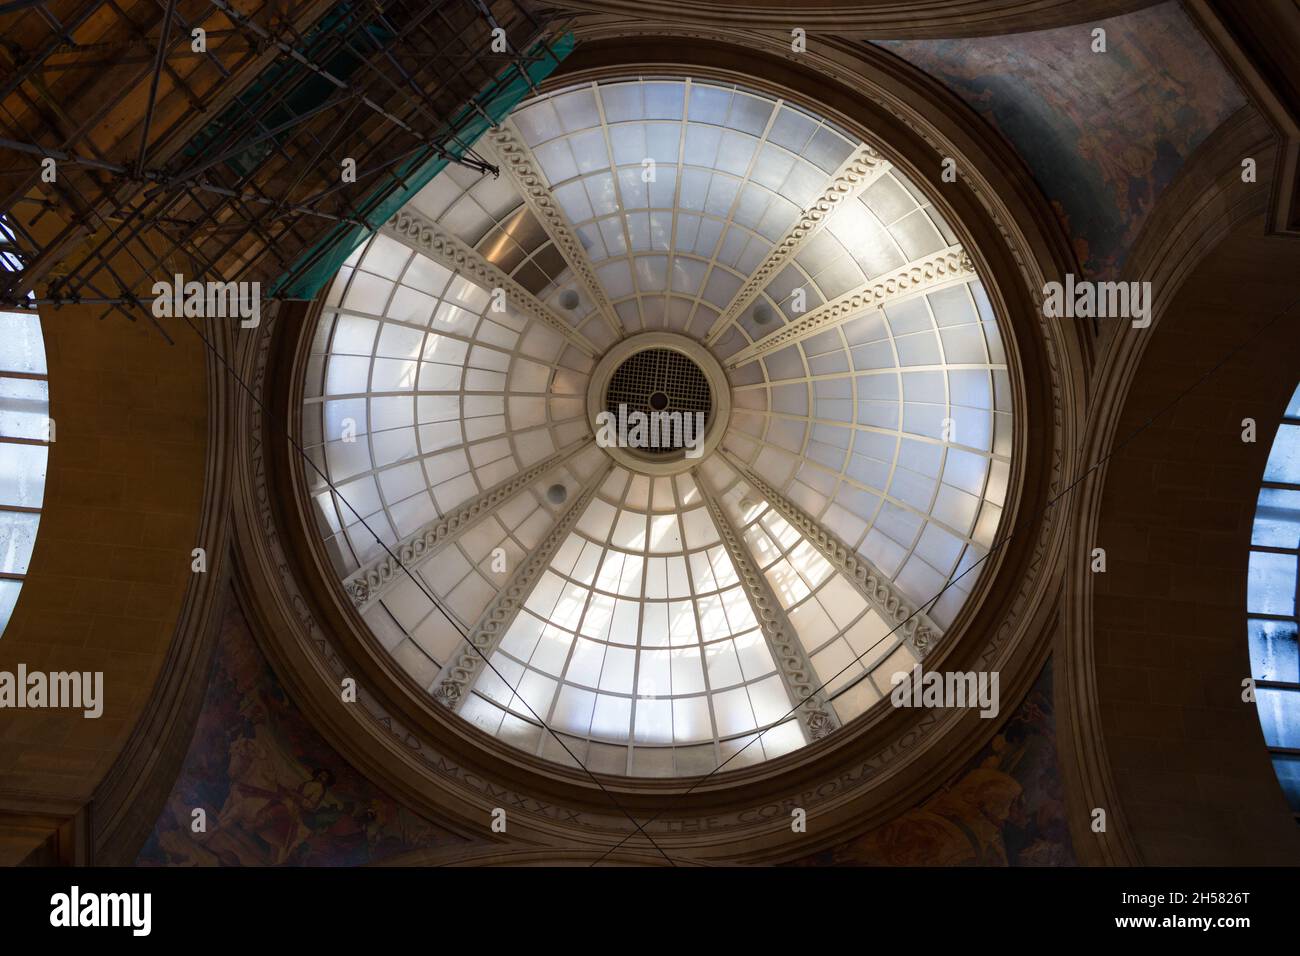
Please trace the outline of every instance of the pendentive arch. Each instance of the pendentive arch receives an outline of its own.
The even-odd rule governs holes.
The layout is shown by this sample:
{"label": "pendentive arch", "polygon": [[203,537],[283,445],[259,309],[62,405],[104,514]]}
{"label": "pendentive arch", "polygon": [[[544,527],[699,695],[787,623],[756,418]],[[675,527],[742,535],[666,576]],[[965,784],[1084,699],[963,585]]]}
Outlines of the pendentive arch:
{"label": "pendentive arch", "polygon": [[[1125,265],[1121,279],[1153,283],[1155,307],[1151,328],[1137,330],[1122,322],[1103,326],[1082,468],[1101,462],[1079,486],[1070,543],[1064,620],[1057,641],[1060,680],[1056,691],[1063,771],[1071,801],[1076,849],[1084,862],[1159,865],[1295,862],[1300,844],[1271,769],[1254,706],[1241,701],[1241,681],[1251,675],[1243,625],[1246,615],[1246,558],[1259,481],[1272,437],[1294,384],[1297,358],[1294,315],[1276,318],[1293,300],[1294,243],[1266,236],[1274,134],[1251,106],[1230,118],[1203,143],[1159,201]],[[1258,182],[1242,182],[1241,156],[1260,156]],[[1258,442],[1242,443],[1242,421],[1249,417],[1258,423]],[[1107,572],[1093,573],[1090,558],[1095,547],[1106,549]],[[1106,810],[1106,831],[1085,826],[1096,809]]]}

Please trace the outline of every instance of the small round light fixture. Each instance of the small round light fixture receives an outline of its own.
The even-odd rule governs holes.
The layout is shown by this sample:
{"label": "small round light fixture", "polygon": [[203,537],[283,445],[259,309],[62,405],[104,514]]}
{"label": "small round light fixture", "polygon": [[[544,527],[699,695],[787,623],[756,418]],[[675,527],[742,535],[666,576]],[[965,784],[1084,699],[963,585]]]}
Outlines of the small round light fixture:
{"label": "small round light fixture", "polygon": [[755,507],[756,503],[752,498],[746,496],[740,500],[739,504],[742,514],[748,515],[749,512]]}
{"label": "small round light fixture", "polygon": [[753,309],[753,320],[757,325],[764,326],[772,323],[775,319],[775,314],[773,309],[767,303],[761,303]]}
{"label": "small round light fixture", "polygon": [[560,293],[559,299],[560,305],[565,309],[571,311],[577,309],[580,304],[580,296],[575,290],[567,289]]}
{"label": "small round light fixture", "polygon": [[561,505],[567,500],[568,494],[568,490],[562,483],[555,483],[548,488],[546,492],[547,499],[554,505]]}

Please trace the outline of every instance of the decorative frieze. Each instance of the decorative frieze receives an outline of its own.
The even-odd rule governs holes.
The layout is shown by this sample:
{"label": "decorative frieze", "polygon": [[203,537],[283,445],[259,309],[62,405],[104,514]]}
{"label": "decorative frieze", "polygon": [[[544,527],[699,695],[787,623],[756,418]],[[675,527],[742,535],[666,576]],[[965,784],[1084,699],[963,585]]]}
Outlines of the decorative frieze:
{"label": "decorative frieze", "polygon": [[698,488],[730,557],[784,681],[792,703],[798,705],[795,713],[811,740],[820,739],[840,727],[839,721],[827,701],[795,630],[779,601],[753,559],[721,503],[697,471],[693,473]]}
{"label": "decorative frieze", "polygon": [[413,568],[450,542],[483,517],[503,505],[549,472],[574,456],[592,441],[586,438],[486,490],[477,497],[429,523],[399,543],[387,553],[349,575],[343,582],[344,588],[358,612],[364,612],[394,584],[406,578],[402,568]]}
{"label": "decorative frieze", "polygon": [[597,350],[588,340],[499,268],[436,222],[409,208],[403,208],[387,221],[380,231],[446,267],[461,272],[485,289],[501,288],[510,304],[520,312],[541,322],[556,331],[587,356],[596,356]]}
{"label": "decorative frieze", "polygon": [[550,185],[529,148],[513,125],[508,121],[486,135],[487,151],[514,183],[529,209],[537,219],[617,338],[623,338],[625,331],[595,273],[585,249],[554,196]]}
{"label": "decorative frieze", "polygon": [[558,550],[570,533],[613,466],[609,465],[594,472],[547,535],[519,567],[485,610],[466,637],[469,646],[463,646],[455,658],[449,661],[431,692],[436,702],[454,709],[467,697],[471,686],[509,628],[519,610]]}
{"label": "decorative frieze", "polygon": [[731,454],[724,451],[724,456],[738,472],[787,522],[800,531],[834,568],[844,574],[858,589],[887,624],[899,627],[900,633],[921,659],[937,646],[942,631],[932,620],[901,594],[893,582],[866,559]]}
{"label": "decorative frieze", "polygon": [[958,282],[977,278],[973,262],[959,244],[932,255],[912,262],[857,289],[828,302],[753,343],[727,360],[727,367],[734,368],[767,354],[844,323],[868,311]]}
{"label": "decorative frieze", "polygon": [[778,273],[826,223],[834,212],[847,202],[855,199],[890,168],[891,164],[869,145],[863,144],[837,169],[823,193],[809,205],[748,278],[715,322],[706,337],[706,343],[711,344],[719,338],[729,324],[736,320]]}

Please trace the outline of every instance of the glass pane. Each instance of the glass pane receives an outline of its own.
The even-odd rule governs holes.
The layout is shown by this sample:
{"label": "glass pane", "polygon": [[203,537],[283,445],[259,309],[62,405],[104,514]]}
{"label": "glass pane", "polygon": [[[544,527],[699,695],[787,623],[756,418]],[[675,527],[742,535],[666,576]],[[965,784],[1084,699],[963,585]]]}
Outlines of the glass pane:
{"label": "glass pane", "polygon": [[1250,556],[1248,579],[1248,608],[1249,613],[1291,616],[1295,614],[1295,594],[1297,559],[1294,555],[1252,552]]}
{"label": "glass pane", "polygon": [[1274,769],[1282,786],[1285,796],[1292,811],[1300,814],[1300,757],[1289,755],[1274,755],[1273,762]]}
{"label": "glass pane", "polygon": [[21,589],[21,582],[8,580],[0,580],[0,635],[2,635],[10,619]]}
{"label": "glass pane", "polygon": [[0,312],[0,371],[10,371],[43,374],[47,372],[46,359],[39,319],[36,315],[11,312]]}
{"label": "glass pane", "polygon": [[1291,418],[1300,418],[1300,387],[1299,385],[1293,394],[1287,408],[1285,415]]}
{"label": "glass pane", "polygon": [[1261,725],[1268,746],[1292,749],[1300,747],[1300,690],[1277,688],[1259,688],[1256,693]]}
{"label": "glass pane", "polygon": [[1265,481],[1289,482],[1293,483],[1300,481],[1300,426],[1283,424],[1279,429],[1269,457],[1265,472]]}
{"label": "glass pane", "polygon": [[48,450],[45,446],[17,445],[5,445],[0,456],[0,506],[40,507],[43,501]]}
{"label": "glass pane", "polygon": [[1287,682],[1300,682],[1300,657],[1297,646],[1297,626],[1296,622],[1252,620],[1248,622],[1248,629],[1252,670],[1254,679]]}
{"label": "glass pane", "polygon": [[34,544],[40,517],[38,514],[0,511],[0,572],[15,574],[26,574]]}
{"label": "glass pane", "polygon": [[48,415],[49,411],[48,392],[48,381],[0,377],[0,437],[23,438],[41,440],[48,440]]}
{"label": "glass pane", "polygon": [[1259,496],[1251,544],[1261,546],[1294,549],[1300,544],[1300,491],[1270,488],[1263,488]]}

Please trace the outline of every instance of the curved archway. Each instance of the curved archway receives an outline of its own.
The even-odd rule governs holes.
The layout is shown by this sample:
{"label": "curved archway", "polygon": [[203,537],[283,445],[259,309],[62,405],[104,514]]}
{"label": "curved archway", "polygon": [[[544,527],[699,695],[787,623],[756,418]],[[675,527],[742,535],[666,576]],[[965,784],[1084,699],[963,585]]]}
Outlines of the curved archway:
{"label": "curved archway", "polygon": [[[1300,360],[1292,322],[1277,317],[1291,302],[1293,291],[1267,279],[1294,258],[1288,242],[1266,238],[1261,217],[1240,220],[1166,303],[1165,315],[1141,350],[1114,425],[1120,452],[1108,460],[1095,501],[1081,508],[1070,587],[1086,594],[1092,623],[1088,666],[1095,676],[1096,696],[1092,703],[1081,697],[1076,673],[1066,691],[1077,727],[1096,726],[1076,732],[1073,742],[1105,760],[1113,792],[1091,791],[1087,799],[1107,810],[1110,832],[1081,844],[1101,857],[1103,844],[1143,864],[1292,863],[1300,856],[1300,839],[1274,776],[1254,705],[1243,702],[1243,682],[1252,672],[1241,626],[1247,615],[1246,575],[1242,573],[1269,439],[1295,385],[1295,369]],[[1092,574],[1085,557],[1097,546],[1107,549],[1107,572]],[[1079,667],[1077,618],[1072,617],[1067,659],[1071,668]],[[1259,441],[1243,441],[1243,419],[1258,422]],[[1255,292],[1247,307],[1230,291],[1249,285]]]}

